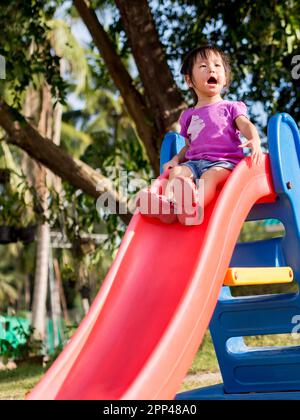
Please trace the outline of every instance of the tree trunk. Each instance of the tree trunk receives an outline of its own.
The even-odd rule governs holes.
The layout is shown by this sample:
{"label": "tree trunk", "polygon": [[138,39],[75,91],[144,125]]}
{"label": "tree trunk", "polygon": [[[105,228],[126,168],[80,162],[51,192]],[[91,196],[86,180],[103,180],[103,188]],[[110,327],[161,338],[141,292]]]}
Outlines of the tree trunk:
{"label": "tree trunk", "polygon": [[50,245],[49,260],[49,288],[50,292],[51,312],[51,316],[53,325],[54,349],[58,347],[60,343],[60,336],[63,341],[62,318],[62,312],[61,307],[60,296],[59,285],[55,277],[54,270],[53,251]]}
{"label": "tree trunk", "polygon": [[36,265],[34,285],[34,290],[32,310],[32,324],[35,329],[35,336],[43,340],[45,338],[46,324],[46,305],[48,281],[48,261],[49,257],[50,235],[49,227],[46,223],[38,225],[37,240],[37,246]]}
{"label": "tree trunk", "polygon": [[66,324],[67,325],[71,325],[70,319],[68,314],[67,305],[62,282],[60,269],[58,261],[55,257],[53,261],[55,277],[57,283],[57,287],[59,288],[60,299],[63,312],[64,320]]}
{"label": "tree trunk", "polygon": [[129,224],[132,215],[129,213],[125,214],[127,203],[115,190],[109,190],[108,187],[111,183],[103,176],[82,161],[72,158],[68,153],[61,149],[50,140],[44,137],[22,117],[22,115],[12,108],[8,106],[4,100],[0,98],[0,124],[5,130],[9,137],[9,142],[19,147],[28,153],[31,157],[44,165],[57,175],[85,193],[97,199],[101,194],[106,193],[116,204],[116,214],[119,214],[125,224]]}
{"label": "tree trunk", "polygon": [[[39,221],[37,233],[37,252],[35,274],[34,290],[32,326],[34,327],[36,336],[44,340],[46,333],[46,320],[47,312],[46,308],[48,284],[49,272],[50,232],[50,228],[48,223],[44,221]],[[52,137],[52,116],[51,93],[48,85],[44,84],[41,90],[41,110],[38,128],[39,132],[44,136],[50,138]],[[47,217],[49,212],[48,205],[48,191],[46,182],[47,174],[47,169],[38,163],[35,163],[35,185],[43,214],[41,215]]]}
{"label": "tree trunk", "polygon": [[85,0],[74,0],[74,4],[91,35],[105,63],[112,78],[124,101],[126,107],[130,115],[135,123],[138,134],[141,140],[144,144],[151,164],[156,175],[159,175],[159,139],[164,133],[159,130],[154,117],[153,110],[147,106],[143,97],[135,87],[132,79],[117,53],[113,44],[98,19],[94,10],[88,6]]}
{"label": "tree trunk", "polygon": [[25,275],[24,284],[24,291],[25,297],[24,295],[25,309],[26,311],[30,311],[31,296],[30,283],[30,275],[28,274]]}
{"label": "tree trunk", "polygon": [[116,86],[119,90],[130,115],[135,122],[140,139],[144,144],[156,175],[158,175],[159,151],[164,134],[169,130],[177,131],[179,115],[186,106],[181,93],[175,82],[167,62],[164,50],[160,42],[151,11],[147,0],[114,0],[120,12],[123,24],[145,91],[144,98],[139,94],[133,85],[131,78],[117,53],[113,44],[99,21],[95,12],[88,4],[86,0],[74,0],[74,4],[91,35],[103,59]]}
{"label": "tree trunk", "polygon": [[[57,103],[53,111],[53,131],[52,140],[55,145],[60,146],[61,136],[61,127],[63,111],[62,105],[59,103]],[[61,196],[62,191],[63,191],[61,178],[52,173],[53,172],[48,171],[48,173],[50,180],[49,180],[52,185],[53,183],[54,188],[58,195],[60,198]]]}
{"label": "tree trunk", "polygon": [[145,95],[154,114],[155,122],[161,136],[167,131],[174,130],[174,123],[176,123],[183,109],[186,108],[182,95],[174,80],[173,76],[167,62],[164,50],[160,42],[151,11],[147,0],[114,0],[120,12],[123,25],[145,90]]}
{"label": "tree trunk", "polygon": [[89,275],[88,271],[89,261],[89,257],[88,255],[91,249],[89,245],[89,240],[78,237],[73,243],[72,253],[74,260],[74,268],[77,280],[77,286],[82,299],[82,305],[85,316],[89,310],[90,304],[90,294]]}
{"label": "tree trunk", "polygon": [[[49,278],[50,286],[51,302],[52,314],[54,337],[54,343],[55,349],[59,344],[59,336],[64,341],[62,325],[62,313],[63,303],[61,299],[61,292],[59,279],[57,276],[57,270],[54,265],[53,252],[51,247],[50,251]],[[59,146],[61,138],[61,126],[63,110],[62,105],[58,102],[53,110],[53,132],[52,137],[53,143]],[[53,174],[52,172],[48,171],[49,178],[49,185],[53,185],[54,189],[58,195],[60,202],[62,195],[63,189],[61,179]],[[59,266],[58,271],[59,273]]]}

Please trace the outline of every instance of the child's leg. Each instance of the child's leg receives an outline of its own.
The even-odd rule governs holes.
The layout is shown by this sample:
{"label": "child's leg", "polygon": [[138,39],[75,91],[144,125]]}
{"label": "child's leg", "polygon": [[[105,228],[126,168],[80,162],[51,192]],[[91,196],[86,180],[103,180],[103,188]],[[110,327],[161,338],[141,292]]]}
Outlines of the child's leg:
{"label": "child's leg", "polygon": [[203,173],[200,179],[204,181],[204,207],[208,205],[213,199],[215,195],[218,186],[224,184],[227,179],[231,173],[231,170],[216,166],[209,169]]}
{"label": "child's leg", "polygon": [[191,178],[193,177],[193,173],[191,169],[186,165],[182,165],[180,166],[176,166],[173,168],[171,170],[169,174],[169,182],[175,177],[180,175],[183,176]]}

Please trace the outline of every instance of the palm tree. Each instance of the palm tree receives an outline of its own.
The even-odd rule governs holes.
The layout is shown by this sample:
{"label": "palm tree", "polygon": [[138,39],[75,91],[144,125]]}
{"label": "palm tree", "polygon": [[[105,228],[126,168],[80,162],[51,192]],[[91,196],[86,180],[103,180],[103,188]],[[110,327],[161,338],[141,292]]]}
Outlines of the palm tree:
{"label": "palm tree", "polygon": [[[44,339],[45,335],[46,307],[47,292],[48,286],[50,260],[50,227],[48,221],[39,221],[37,235],[37,248],[33,303],[32,310],[32,324],[35,329],[37,337]],[[61,61],[61,72],[65,72],[68,63],[71,67],[72,74],[79,80],[79,87],[83,86],[87,70],[87,65],[84,53],[76,42],[65,22],[53,20],[47,23],[51,30],[48,34],[53,47],[58,55],[65,58]],[[40,113],[38,118],[32,113],[30,96],[36,96],[36,92],[29,90],[25,107],[25,115],[38,120],[38,130],[44,136],[50,139],[56,144],[60,145],[61,131],[62,107],[59,103],[53,109],[50,87],[44,82],[41,83],[39,97],[41,98],[40,107]],[[48,187],[52,184],[59,196],[62,191],[62,186],[60,180],[40,165],[35,164],[35,185],[40,201],[41,208],[43,215],[46,219],[49,217],[48,198]],[[52,310],[54,318],[53,320],[56,326],[61,312],[60,303],[59,291],[57,287],[50,287],[51,293]],[[54,284],[51,282],[50,286]]]}

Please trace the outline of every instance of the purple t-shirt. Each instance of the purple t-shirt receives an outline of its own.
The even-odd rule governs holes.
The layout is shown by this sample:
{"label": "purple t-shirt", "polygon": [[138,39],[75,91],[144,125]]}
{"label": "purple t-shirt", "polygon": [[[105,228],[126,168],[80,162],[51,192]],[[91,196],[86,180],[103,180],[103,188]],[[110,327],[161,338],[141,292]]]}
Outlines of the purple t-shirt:
{"label": "purple t-shirt", "polygon": [[189,140],[189,147],[184,157],[189,160],[198,160],[203,159],[213,161],[225,160],[237,164],[244,156],[243,149],[238,147],[241,143],[239,134],[235,121],[237,117],[242,115],[247,116],[247,106],[242,102],[222,100],[216,103],[205,105],[199,108],[190,108],[184,111],[181,116],[179,121],[181,126],[180,134]]}

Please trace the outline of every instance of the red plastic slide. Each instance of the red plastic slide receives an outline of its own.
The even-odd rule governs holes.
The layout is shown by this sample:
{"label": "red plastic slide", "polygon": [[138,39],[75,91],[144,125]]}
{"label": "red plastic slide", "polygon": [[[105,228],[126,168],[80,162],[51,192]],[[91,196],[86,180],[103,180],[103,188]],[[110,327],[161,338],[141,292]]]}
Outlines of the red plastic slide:
{"label": "red plastic slide", "polygon": [[258,201],[273,201],[275,196],[273,191],[268,156],[265,154],[262,166],[251,165],[248,157],[237,166],[212,204],[205,209],[205,222],[197,226],[185,226],[178,223],[167,225],[158,220],[143,216],[136,211],[126,231],[116,258],[108,273],[104,283],[89,312],[71,341],[41,381],[29,395],[29,399],[173,399],[192,362],[211,319],[240,230],[252,206]]}

